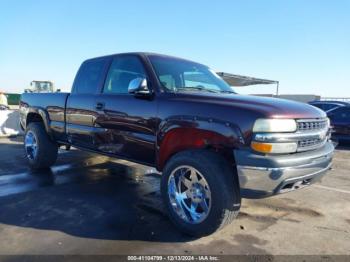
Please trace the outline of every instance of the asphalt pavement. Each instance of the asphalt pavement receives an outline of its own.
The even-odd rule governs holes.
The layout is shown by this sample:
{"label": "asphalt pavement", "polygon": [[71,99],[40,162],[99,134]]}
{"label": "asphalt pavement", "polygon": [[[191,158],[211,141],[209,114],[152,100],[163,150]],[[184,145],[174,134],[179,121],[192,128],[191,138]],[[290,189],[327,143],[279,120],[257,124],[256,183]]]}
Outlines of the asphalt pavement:
{"label": "asphalt pavement", "polygon": [[322,182],[294,192],[258,200],[243,200],[240,214],[234,222],[222,230],[210,236],[197,239],[191,238],[178,232],[168,219],[163,209],[159,192],[160,175],[152,168],[77,150],[61,151],[57,162],[51,169],[38,172],[31,171],[26,165],[21,138],[0,138],[0,255],[99,254],[153,254],[171,254],[182,255],[199,254],[222,255],[228,254],[303,255],[350,255],[350,146],[343,146],[336,150],[333,168],[324,178]]}

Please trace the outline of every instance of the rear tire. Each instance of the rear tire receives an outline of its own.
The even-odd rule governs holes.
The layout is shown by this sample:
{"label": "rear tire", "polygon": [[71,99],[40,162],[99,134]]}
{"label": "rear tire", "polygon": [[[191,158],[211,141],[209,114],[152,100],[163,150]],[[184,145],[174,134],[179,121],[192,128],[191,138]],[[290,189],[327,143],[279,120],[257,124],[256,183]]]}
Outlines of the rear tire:
{"label": "rear tire", "polygon": [[27,127],[25,132],[24,145],[25,153],[29,164],[31,168],[36,169],[42,169],[51,167],[55,163],[57,159],[58,149],[58,145],[50,139],[47,133],[43,124],[39,122],[31,122]]}
{"label": "rear tire", "polygon": [[239,212],[241,201],[238,178],[234,168],[223,157],[216,153],[206,150],[189,150],[174,155],[167,163],[164,169],[161,182],[162,197],[170,218],[177,228],[187,234],[198,237],[207,235],[219,230],[232,222]]}

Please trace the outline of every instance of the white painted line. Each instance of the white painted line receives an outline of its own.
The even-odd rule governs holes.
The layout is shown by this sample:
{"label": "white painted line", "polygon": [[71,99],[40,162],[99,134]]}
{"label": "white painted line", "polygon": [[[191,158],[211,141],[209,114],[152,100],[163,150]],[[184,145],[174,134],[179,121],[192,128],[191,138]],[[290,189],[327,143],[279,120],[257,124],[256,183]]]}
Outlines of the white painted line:
{"label": "white painted line", "polygon": [[319,185],[313,185],[313,187],[315,187],[328,190],[342,193],[350,194],[350,191],[346,190],[338,189],[330,187]]}

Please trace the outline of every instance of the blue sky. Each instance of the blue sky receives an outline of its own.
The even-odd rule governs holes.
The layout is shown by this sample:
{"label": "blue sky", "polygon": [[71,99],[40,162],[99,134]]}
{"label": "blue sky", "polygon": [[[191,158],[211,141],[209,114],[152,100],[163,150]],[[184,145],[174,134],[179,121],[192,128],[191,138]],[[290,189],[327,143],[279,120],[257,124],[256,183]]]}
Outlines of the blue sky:
{"label": "blue sky", "polygon": [[[13,92],[22,92],[33,79],[54,81],[58,89],[70,90],[74,76],[80,64],[84,59],[107,54],[132,51],[151,51],[188,58],[208,65],[216,70],[264,78],[279,80],[281,93],[288,94],[296,93],[315,94],[326,96],[350,96],[350,10],[350,1],[296,0],[284,1],[280,0],[210,1],[156,1],[80,0],[40,1],[0,0],[0,91]],[[247,88],[235,88],[239,93],[274,93],[274,86],[256,86]]]}

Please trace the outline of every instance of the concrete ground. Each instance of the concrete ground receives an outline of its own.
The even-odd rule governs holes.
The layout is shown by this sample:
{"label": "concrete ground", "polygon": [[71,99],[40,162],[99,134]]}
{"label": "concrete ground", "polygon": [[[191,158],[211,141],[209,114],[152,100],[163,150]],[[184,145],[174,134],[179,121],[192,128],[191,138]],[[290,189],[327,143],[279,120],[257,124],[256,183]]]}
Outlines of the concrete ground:
{"label": "concrete ground", "polygon": [[68,152],[62,151],[56,164],[52,169],[38,173],[32,172],[28,169],[23,154],[21,138],[0,138],[0,254],[146,254],[150,255],[161,254],[209,254],[213,255],[230,254],[265,254],[276,255],[281,254],[298,255],[313,254],[317,255],[328,254],[350,255],[350,148],[343,147],[336,151],[333,170],[318,184],[290,193],[260,200],[244,200],[240,214],[234,223],[213,235],[198,239],[193,239],[183,235],[174,228],[163,211],[158,190],[159,184],[159,175],[155,174],[153,169],[138,165],[125,166],[125,162],[75,150]]}

